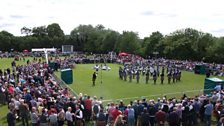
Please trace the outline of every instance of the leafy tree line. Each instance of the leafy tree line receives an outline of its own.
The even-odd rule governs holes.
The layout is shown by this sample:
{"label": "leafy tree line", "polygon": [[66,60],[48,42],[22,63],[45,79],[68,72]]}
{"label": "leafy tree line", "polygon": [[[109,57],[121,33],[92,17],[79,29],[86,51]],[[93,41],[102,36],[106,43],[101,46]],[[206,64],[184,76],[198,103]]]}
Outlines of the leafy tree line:
{"label": "leafy tree line", "polygon": [[0,31],[0,51],[8,51],[12,49],[17,51],[21,51],[25,49],[31,50],[33,48],[51,48],[49,47],[61,48],[62,45],[73,45],[75,51],[79,51],[97,53],[107,53],[111,51],[132,53],[140,55],[144,57],[153,57],[155,56],[160,57],[164,57],[172,59],[188,60],[192,60],[223,63],[224,61],[224,37],[215,37],[208,33],[206,33],[190,28],[183,29],[177,30],[167,35],[164,35],[158,31],[152,33],[148,36],[143,39],[140,39],[137,33],[130,31],[125,31],[121,34],[118,32],[110,29],[106,29],[103,25],[91,26],[93,25],[80,25],[72,30],[69,35],[65,35],[58,23],[54,23],[47,26],[40,26],[32,28],[25,27],[21,28],[21,34],[24,34],[26,36],[16,36],[6,31]]}

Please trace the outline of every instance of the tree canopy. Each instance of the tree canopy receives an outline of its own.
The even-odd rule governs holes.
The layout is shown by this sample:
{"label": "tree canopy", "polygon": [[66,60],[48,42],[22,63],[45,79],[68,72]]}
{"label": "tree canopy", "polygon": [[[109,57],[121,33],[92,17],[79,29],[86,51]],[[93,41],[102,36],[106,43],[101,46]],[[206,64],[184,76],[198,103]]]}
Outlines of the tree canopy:
{"label": "tree canopy", "polygon": [[173,59],[188,60],[192,60],[223,63],[224,61],[224,37],[215,37],[210,34],[190,28],[182,29],[177,30],[169,34],[165,35],[158,31],[153,32],[148,36],[147,36],[142,39],[139,38],[138,33],[131,31],[124,31],[121,33],[110,29],[106,29],[102,24],[96,25],[95,27],[91,25],[80,25],[74,28],[69,35],[65,35],[59,24],[53,23],[46,26],[39,26],[31,28],[25,26],[21,28],[21,33],[25,36],[16,36],[6,31],[0,31],[0,51],[9,51],[12,49],[16,51],[21,51],[25,49],[31,50],[33,48],[53,47],[57,48],[61,48],[62,45],[73,45],[75,51],[89,52],[96,53],[107,53],[111,51],[120,52],[124,52],[136,54],[145,57],[149,56],[154,57],[156,51],[158,57],[163,57]]}

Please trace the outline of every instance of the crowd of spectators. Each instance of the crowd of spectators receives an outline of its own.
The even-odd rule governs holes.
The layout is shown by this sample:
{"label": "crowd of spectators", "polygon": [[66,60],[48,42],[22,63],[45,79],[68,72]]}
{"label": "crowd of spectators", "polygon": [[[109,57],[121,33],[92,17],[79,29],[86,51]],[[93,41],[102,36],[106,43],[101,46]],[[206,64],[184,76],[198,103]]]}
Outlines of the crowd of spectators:
{"label": "crowd of spectators", "polygon": [[[177,60],[162,58],[153,58],[147,57],[149,58],[144,58],[140,56],[132,54],[129,54],[125,53],[125,55],[120,55],[115,53],[101,54],[90,54],[80,53],[76,53],[69,55],[64,55],[61,53],[60,53],[56,52],[58,53],[48,54],[51,56],[61,56],[68,57],[68,63],[74,63],[78,64],[80,63],[84,64],[89,63],[114,63],[127,64],[125,63],[132,64],[145,64],[146,62],[152,64],[159,64],[160,66],[164,65],[168,65],[168,64],[180,69],[181,70],[185,70],[189,71],[194,72],[195,65],[199,65],[198,64],[207,66],[206,67],[206,69],[210,70],[210,73],[213,75],[220,76],[224,76],[224,64],[208,63],[203,62],[201,61],[181,60]],[[5,52],[7,53],[1,53],[0,56],[1,58],[6,57],[18,57],[22,59],[24,59],[25,56],[38,57],[42,57],[45,55],[42,53],[36,53],[38,52],[32,53],[33,52],[25,53],[21,53],[17,52],[15,53],[13,52],[9,53]]]}

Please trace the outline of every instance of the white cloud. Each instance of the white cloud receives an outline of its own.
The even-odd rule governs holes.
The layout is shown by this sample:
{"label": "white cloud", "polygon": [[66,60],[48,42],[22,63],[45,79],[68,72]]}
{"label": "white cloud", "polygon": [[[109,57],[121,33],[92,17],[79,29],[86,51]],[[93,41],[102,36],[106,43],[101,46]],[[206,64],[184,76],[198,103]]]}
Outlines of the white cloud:
{"label": "white cloud", "polygon": [[[131,30],[139,33],[140,37],[148,36],[151,32],[158,31],[162,32],[163,34],[167,34],[181,28],[191,27],[202,31],[211,33],[216,36],[224,36],[224,31],[219,29],[224,29],[224,9],[222,0],[147,0],[0,0],[0,23],[1,25],[0,30],[6,30],[16,35],[21,35],[20,30],[23,26],[30,27],[45,25],[52,23],[59,23],[59,24],[66,34],[68,34],[76,27],[80,24],[93,24],[91,25],[103,24],[106,28],[110,28],[121,32],[124,30]],[[2,26],[7,23],[9,25]]]}

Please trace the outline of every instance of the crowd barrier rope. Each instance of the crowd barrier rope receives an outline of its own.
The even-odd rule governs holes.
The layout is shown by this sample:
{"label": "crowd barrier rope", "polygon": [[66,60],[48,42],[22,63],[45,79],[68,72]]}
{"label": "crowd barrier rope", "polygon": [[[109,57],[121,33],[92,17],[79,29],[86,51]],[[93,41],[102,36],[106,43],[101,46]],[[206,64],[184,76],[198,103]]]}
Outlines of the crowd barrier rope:
{"label": "crowd barrier rope", "polygon": [[177,100],[181,98],[181,95],[182,97],[185,93],[188,96],[192,96],[193,99],[194,96],[198,96],[204,94],[204,91],[211,91],[212,93],[213,89],[200,89],[198,90],[188,90],[181,92],[174,92],[159,94],[152,95],[131,97],[123,97],[115,99],[110,99],[102,100],[102,102],[117,102],[121,100],[133,100],[148,99],[148,100],[150,99],[154,99],[156,101],[159,97],[162,101],[162,99],[165,95],[168,98],[174,98],[174,96]]}
{"label": "crowd barrier rope", "polygon": [[73,94],[72,95],[77,97],[78,95],[75,91],[62,80],[54,73],[52,75],[60,86],[63,88],[67,88],[71,91],[69,92]]}

